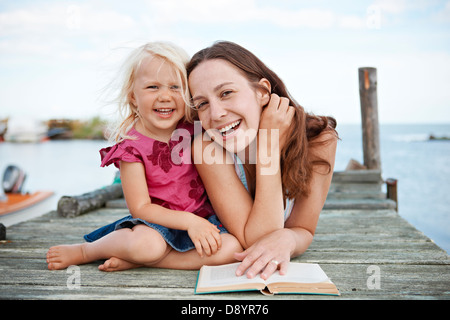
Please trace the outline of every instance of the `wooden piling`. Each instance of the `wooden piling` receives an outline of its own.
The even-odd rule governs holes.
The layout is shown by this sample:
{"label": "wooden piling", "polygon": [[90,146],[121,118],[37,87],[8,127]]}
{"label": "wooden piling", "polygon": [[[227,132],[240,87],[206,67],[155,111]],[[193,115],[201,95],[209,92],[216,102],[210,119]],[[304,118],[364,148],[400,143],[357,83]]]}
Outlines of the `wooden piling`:
{"label": "wooden piling", "polygon": [[363,145],[364,165],[369,169],[376,169],[381,170],[380,144],[379,139],[378,105],[377,98],[377,72],[376,68],[368,67],[359,68],[359,84],[361,111]]}
{"label": "wooden piling", "polygon": [[394,201],[395,203],[395,210],[398,211],[398,205],[397,186],[397,179],[389,178],[387,180],[386,178],[387,192],[387,198]]}
{"label": "wooden piling", "polygon": [[1,222],[0,225],[0,241],[3,240],[7,239],[6,238],[6,228]]}

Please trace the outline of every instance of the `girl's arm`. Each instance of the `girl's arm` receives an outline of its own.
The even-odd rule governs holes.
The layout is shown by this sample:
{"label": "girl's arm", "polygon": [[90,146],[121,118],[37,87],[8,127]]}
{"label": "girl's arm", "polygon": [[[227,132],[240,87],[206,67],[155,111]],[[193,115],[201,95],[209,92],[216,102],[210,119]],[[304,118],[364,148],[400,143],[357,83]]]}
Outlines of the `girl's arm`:
{"label": "girl's arm", "polygon": [[200,255],[202,256],[202,248],[208,256],[216,252],[221,247],[221,238],[219,235],[219,231],[216,226],[212,224],[207,220],[192,213],[188,212],[172,210],[151,202],[145,177],[145,170],[143,164],[136,162],[131,163],[121,161],[120,166],[121,178],[124,195],[128,208],[134,218],[140,218],[149,222],[161,225],[169,228],[188,231],[190,237]]}

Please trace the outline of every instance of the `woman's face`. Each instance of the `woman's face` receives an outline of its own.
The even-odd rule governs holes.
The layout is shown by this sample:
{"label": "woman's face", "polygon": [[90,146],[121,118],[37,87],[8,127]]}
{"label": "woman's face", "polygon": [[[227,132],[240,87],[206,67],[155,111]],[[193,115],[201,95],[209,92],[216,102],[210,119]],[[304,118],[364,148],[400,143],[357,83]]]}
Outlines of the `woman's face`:
{"label": "woman's face", "polygon": [[236,153],[243,150],[251,144],[256,136],[259,125],[262,108],[269,101],[264,97],[269,94],[260,89],[256,89],[247,79],[240,70],[227,61],[220,59],[202,61],[191,73],[189,77],[189,87],[192,95],[194,107],[198,110],[198,115],[203,127],[211,137],[215,141],[231,152]]}

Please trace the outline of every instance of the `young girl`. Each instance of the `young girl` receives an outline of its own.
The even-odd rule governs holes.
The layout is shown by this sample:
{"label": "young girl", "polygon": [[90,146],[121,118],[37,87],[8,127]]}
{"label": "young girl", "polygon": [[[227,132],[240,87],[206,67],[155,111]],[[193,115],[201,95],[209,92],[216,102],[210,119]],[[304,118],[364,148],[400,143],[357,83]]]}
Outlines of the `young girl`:
{"label": "young girl", "polygon": [[[48,250],[47,259],[49,269],[63,269],[70,265],[87,263],[101,259],[109,259],[98,268],[105,271],[121,270],[141,266],[159,266],[188,269],[197,269],[204,264],[219,264],[234,261],[233,253],[241,249],[238,241],[224,229],[216,217],[208,200],[201,180],[190,158],[190,149],[193,126],[184,122],[186,103],[189,99],[185,66],[189,58],[183,50],[171,44],[158,42],[147,44],[135,50],[124,65],[125,77],[119,100],[120,112],[126,111],[127,115],[114,133],[115,145],[101,150],[102,166],[113,164],[119,168],[125,198],[131,215],[84,236],[88,243],[55,246]],[[171,251],[185,252],[195,248],[198,254],[187,253],[182,262],[173,260],[177,255],[171,254],[169,261],[163,262]]]}

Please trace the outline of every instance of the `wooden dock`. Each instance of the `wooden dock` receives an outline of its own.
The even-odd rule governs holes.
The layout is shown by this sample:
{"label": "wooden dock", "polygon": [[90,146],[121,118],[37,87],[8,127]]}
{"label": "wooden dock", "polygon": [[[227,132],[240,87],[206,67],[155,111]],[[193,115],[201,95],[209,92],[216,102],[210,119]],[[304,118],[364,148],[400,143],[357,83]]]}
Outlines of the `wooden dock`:
{"label": "wooden dock", "polygon": [[[100,272],[97,268],[99,263],[83,264],[79,268],[49,272],[45,259],[46,252],[51,245],[79,243],[85,233],[128,214],[127,210],[123,208],[123,200],[112,201],[107,206],[73,218],[60,217],[55,210],[29,221],[12,226],[7,229],[6,240],[0,242],[0,299],[117,299],[124,300],[147,299],[185,299],[194,300],[217,299],[259,299],[263,300],[310,299],[329,299],[336,300],[359,299],[450,299],[450,257],[431,240],[398,215],[393,201],[386,199],[386,194],[382,190],[381,174],[375,170],[336,172],[327,202],[320,217],[315,238],[309,249],[304,254],[292,261],[318,263],[340,290],[341,296],[293,295],[265,296],[257,292],[246,292],[205,295],[194,295],[194,288],[198,272],[149,268],[143,268],[113,273]],[[78,276],[79,282],[74,281]]]}

